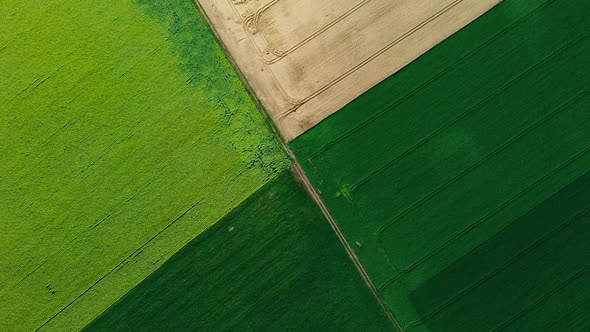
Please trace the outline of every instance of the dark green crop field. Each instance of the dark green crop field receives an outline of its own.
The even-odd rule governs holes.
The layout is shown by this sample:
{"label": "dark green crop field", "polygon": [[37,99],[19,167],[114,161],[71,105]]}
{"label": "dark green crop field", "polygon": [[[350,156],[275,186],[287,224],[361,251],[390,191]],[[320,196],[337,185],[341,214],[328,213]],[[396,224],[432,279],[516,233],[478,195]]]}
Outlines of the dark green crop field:
{"label": "dark green crop field", "polygon": [[225,215],[290,164],[240,80],[192,0],[150,1],[63,1],[1,0],[0,9],[0,331],[32,331],[39,328],[54,331],[79,330],[154,271],[178,250]]}
{"label": "dark green crop field", "polygon": [[[580,317],[590,299],[589,258],[590,249],[583,239],[590,231],[588,210],[590,203],[589,181],[590,159],[590,22],[581,13],[590,12],[590,2],[583,0],[505,0],[489,12],[411,64],[291,143],[293,149],[351,243],[374,280],[403,326],[408,330],[467,331],[502,329],[520,331],[544,330],[556,325],[564,330],[589,328],[588,315]],[[572,300],[560,307],[560,303],[571,296]]]}
{"label": "dark green crop field", "polygon": [[89,326],[87,331],[122,331],[145,330],[176,331],[192,330],[213,331],[225,330],[238,331],[263,331],[307,330],[322,331],[365,330],[372,331],[392,329],[374,298],[347,256],[342,246],[315,203],[288,171],[269,183],[231,213],[182,249],[159,269],[130,292]]}

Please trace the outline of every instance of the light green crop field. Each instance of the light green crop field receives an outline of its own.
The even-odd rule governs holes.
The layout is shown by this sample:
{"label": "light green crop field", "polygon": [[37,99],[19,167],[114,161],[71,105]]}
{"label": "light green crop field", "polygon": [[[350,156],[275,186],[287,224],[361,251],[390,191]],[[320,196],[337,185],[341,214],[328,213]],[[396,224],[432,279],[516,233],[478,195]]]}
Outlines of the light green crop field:
{"label": "light green crop field", "polygon": [[85,325],[160,266],[175,252],[218,220],[290,164],[279,146],[191,0],[153,1],[59,1],[5,0],[0,2],[0,223],[0,330],[75,330]]}
{"label": "light green crop field", "polygon": [[408,331],[585,331],[590,329],[588,305],[590,301],[590,245],[584,239],[590,235],[590,181],[590,21],[582,13],[590,12],[590,2],[583,0],[505,0],[486,14],[291,143],[292,148],[352,245],[359,243],[355,250],[402,326]]}

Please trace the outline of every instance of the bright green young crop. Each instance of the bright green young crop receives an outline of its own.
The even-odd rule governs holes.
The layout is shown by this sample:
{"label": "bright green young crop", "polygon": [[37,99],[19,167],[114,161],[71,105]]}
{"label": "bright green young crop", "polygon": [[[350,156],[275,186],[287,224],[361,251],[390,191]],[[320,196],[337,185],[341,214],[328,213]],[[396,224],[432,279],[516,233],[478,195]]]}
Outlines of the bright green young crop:
{"label": "bright green young crop", "polygon": [[290,163],[276,141],[191,0],[159,1],[7,1],[0,2],[0,250],[0,330],[33,330],[40,327],[61,331],[81,328],[157,268],[178,249],[221,218]]}

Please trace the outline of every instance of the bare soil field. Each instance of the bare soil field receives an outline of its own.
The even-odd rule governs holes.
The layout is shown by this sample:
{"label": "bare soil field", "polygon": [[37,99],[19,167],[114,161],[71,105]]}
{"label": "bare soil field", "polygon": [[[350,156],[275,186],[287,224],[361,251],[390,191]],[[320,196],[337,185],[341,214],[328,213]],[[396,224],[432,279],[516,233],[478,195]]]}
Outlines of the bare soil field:
{"label": "bare soil field", "polygon": [[325,1],[305,0],[198,0],[220,38],[286,139],[291,140],[315,125],[381,81],[402,68],[440,42],[472,21],[497,4],[500,0],[435,0],[417,3],[410,0],[329,0]]}

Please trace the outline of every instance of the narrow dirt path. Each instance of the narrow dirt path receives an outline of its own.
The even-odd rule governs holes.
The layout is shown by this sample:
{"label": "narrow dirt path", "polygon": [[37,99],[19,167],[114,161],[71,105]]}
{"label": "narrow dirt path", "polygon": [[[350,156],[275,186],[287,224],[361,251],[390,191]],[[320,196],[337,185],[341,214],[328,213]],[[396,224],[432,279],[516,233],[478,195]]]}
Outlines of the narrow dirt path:
{"label": "narrow dirt path", "polygon": [[[383,298],[353,249],[348,242],[344,234],[326,206],[318,192],[312,184],[298,161],[294,157],[294,164],[292,170],[297,177],[303,184],[314,200],[320,208],[344,247],[350,258],[361,275],[363,279],[379,303],[388,318],[398,331],[403,331],[403,329],[389,307],[385,302]],[[292,154],[290,150],[287,151]]]}

